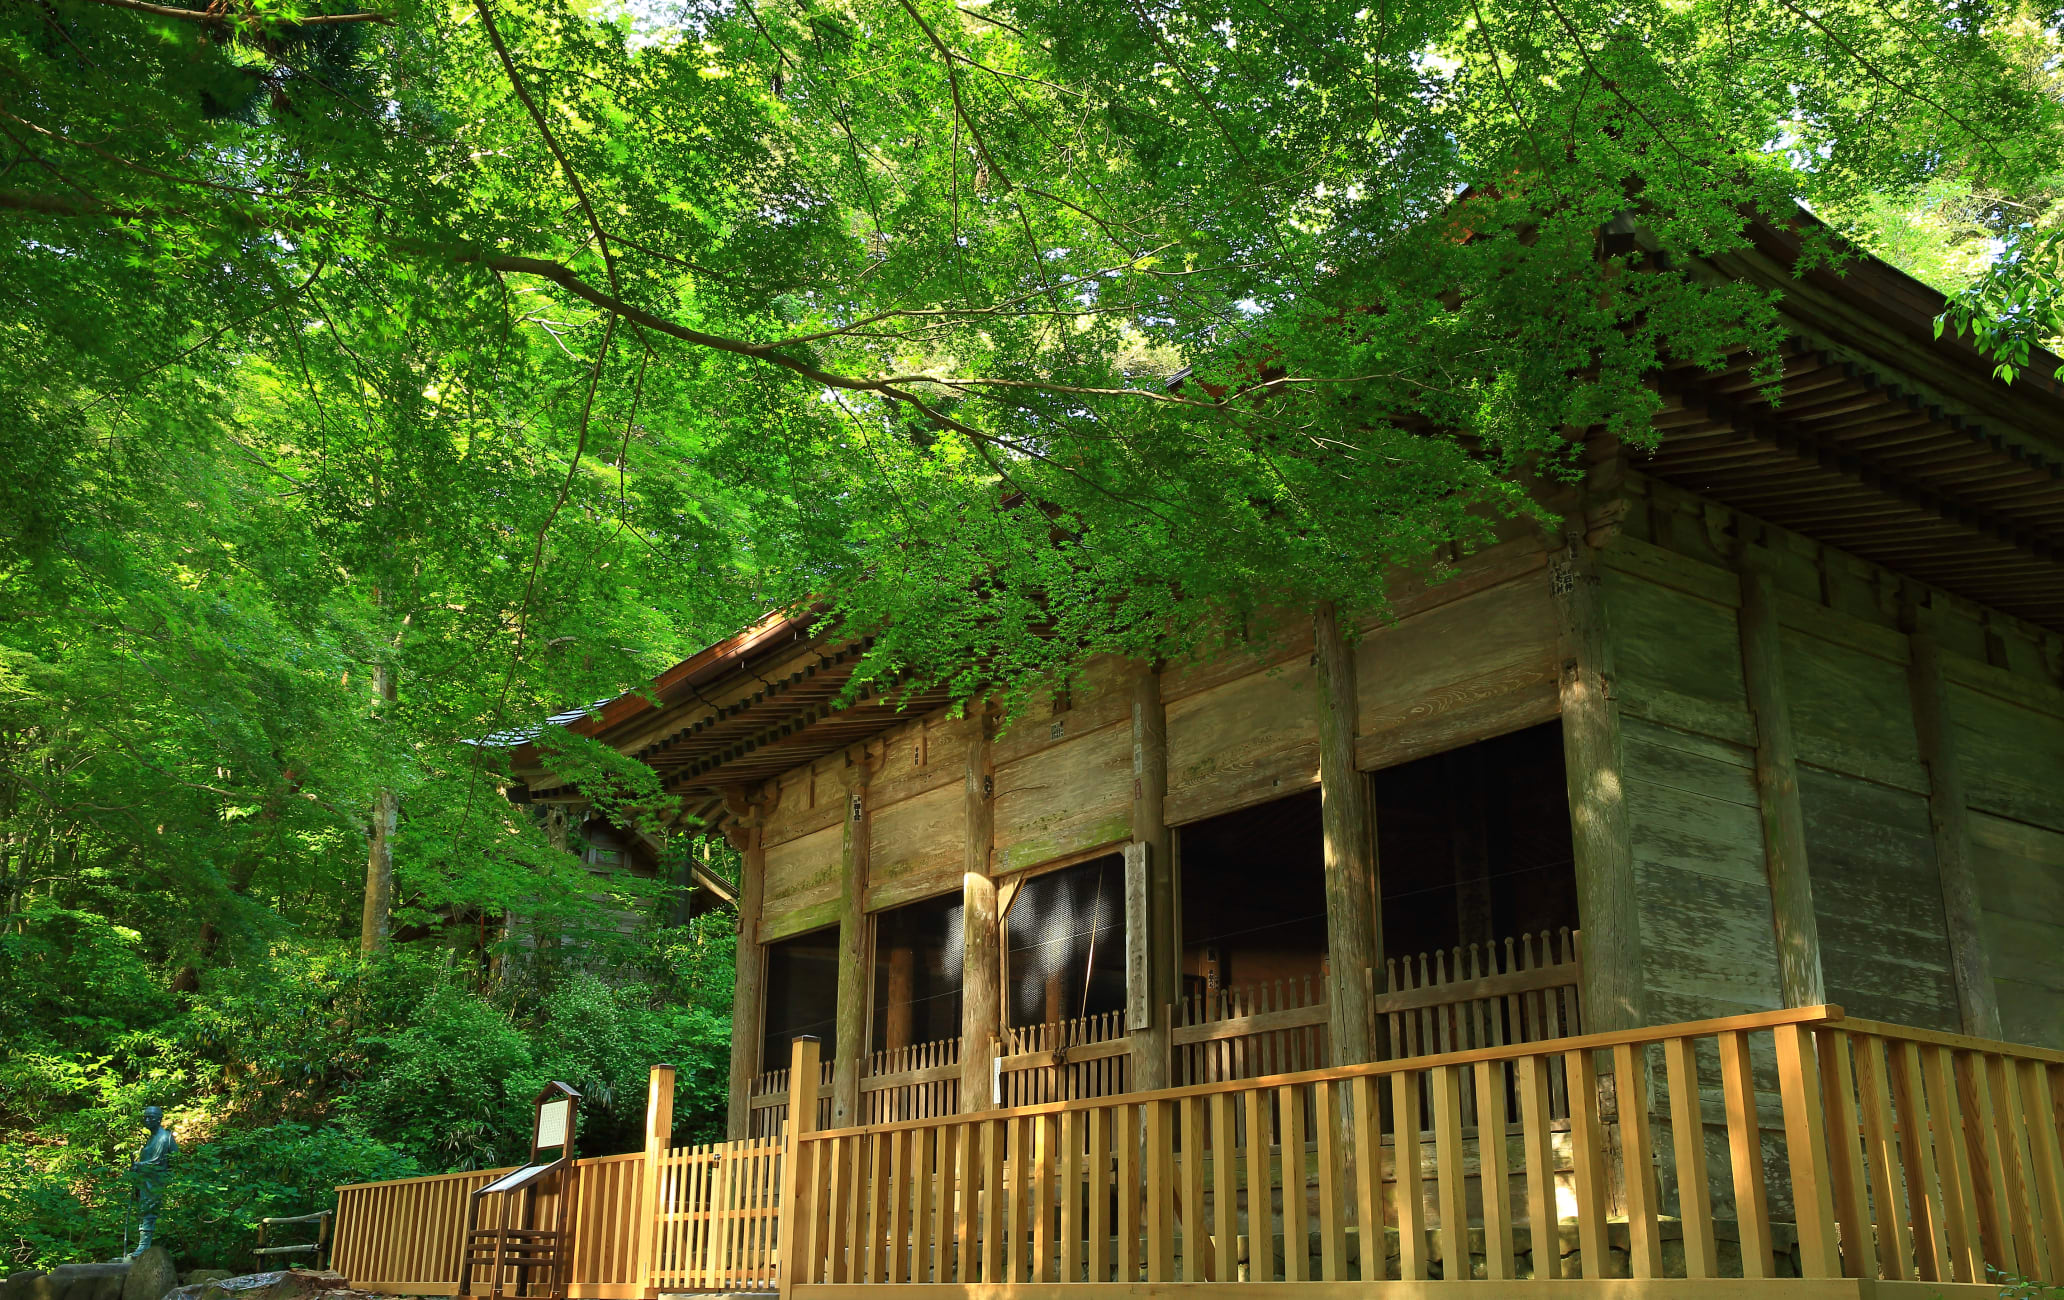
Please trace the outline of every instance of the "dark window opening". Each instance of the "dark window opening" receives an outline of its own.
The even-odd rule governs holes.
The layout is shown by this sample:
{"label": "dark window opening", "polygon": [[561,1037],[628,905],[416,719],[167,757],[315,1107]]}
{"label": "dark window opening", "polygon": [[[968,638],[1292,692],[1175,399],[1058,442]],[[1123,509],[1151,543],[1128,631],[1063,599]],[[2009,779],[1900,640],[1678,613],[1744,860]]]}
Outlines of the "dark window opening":
{"label": "dark window opening", "polygon": [[1015,1027],[1056,1022],[1122,1010],[1126,1000],[1126,930],[1123,856],[1115,854],[1025,879],[1004,917],[1009,1026]]}
{"label": "dark window opening", "polygon": [[949,894],[881,912],[874,917],[875,947],[874,1002],[872,1047],[879,1052],[960,1036],[963,969],[963,902],[959,894]]}
{"label": "dark window opening", "polygon": [[786,1068],[791,1060],[791,1041],[798,1035],[814,1035],[819,1039],[824,1060],[833,1055],[838,979],[838,928],[828,927],[766,945],[764,1028],[761,1056],[761,1070]]}
{"label": "dark window opening", "polygon": [[1385,955],[1396,958],[1579,925],[1560,723],[1548,723],[1374,773],[1373,782]]}
{"label": "dark window opening", "polygon": [[1188,824],[1179,829],[1184,998],[1225,988],[1291,981],[1301,1000],[1307,979],[1318,997],[1328,949],[1320,793],[1314,790]]}

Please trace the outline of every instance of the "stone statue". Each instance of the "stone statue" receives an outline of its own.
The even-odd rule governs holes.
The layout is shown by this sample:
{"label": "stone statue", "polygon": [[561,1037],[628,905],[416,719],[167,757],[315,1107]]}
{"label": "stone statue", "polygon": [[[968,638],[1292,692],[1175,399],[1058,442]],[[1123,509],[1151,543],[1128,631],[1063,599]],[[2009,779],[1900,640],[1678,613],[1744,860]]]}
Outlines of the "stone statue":
{"label": "stone statue", "polygon": [[172,1158],[178,1150],[173,1132],[162,1124],[163,1109],[155,1105],[144,1108],[142,1121],[150,1134],[129,1173],[137,1188],[140,1237],[132,1256],[141,1254],[152,1246],[156,1220],[161,1209],[165,1187],[170,1177]]}

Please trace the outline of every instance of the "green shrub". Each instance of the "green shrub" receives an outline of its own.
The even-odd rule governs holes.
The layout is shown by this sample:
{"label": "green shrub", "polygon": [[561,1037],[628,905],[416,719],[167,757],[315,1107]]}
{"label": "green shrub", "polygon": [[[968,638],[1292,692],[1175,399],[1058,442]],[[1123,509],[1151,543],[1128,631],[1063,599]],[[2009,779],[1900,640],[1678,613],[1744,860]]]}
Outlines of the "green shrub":
{"label": "green shrub", "polygon": [[527,1151],[532,1051],[510,1016],[471,992],[448,984],[435,988],[416,1009],[411,1025],[397,1033],[369,1036],[371,1074],[344,1103],[366,1128],[446,1169],[493,1167]]}
{"label": "green shrub", "polygon": [[531,1096],[555,1078],[583,1092],[581,1150],[588,1154],[612,1154],[638,1149],[642,1142],[650,1065],[664,1062],[676,1066],[676,1141],[706,1141],[712,1118],[720,1128],[728,1059],[728,1018],[717,1019],[705,1008],[666,1005],[645,985],[612,986],[585,974],[569,979],[543,1001],[539,1023],[532,1035],[537,1060],[526,1081]]}
{"label": "green shrub", "polygon": [[420,1163],[389,1145],[337,1124],[315,1128],[289,1123],[256,1130],[227,1129],[182,1155],[168,1188],[160,1237],[186,1267],[249,1268],[258,1222],[262,1217],[306,1214],[337,1205],[334,1188],[342,1184],[417,1176],[427,1172]]}
{"label": "green shrub", "polygon": [[[426,1172],[418,1162],[386,1144],[336,1124],[313,1129],[298,1123],[255,1129],[226,1128],[205,1141],[187,1143],[175,1161],[159,1225],[159,1242],[172,1251],[182,1267],[249,1268],[258,1220],[269,1215],[304,1214],[335,1206],[334,1187],[344,1183],[408,1177]],[[125,1174],[133,1149],[111,1159],[89,1159],[73,1148],[0,1145],[0,1221],[11,1240],[2,1239],[9,1266],[50,1267],[60,1263],[110,1258],[135,1237],[134,1191]]]}
{"label": "green shrub", "polygon": [[347,941],[283,937],[241,948],[235,960],[211,969],[200,993],[171,995],[172,967],[145,959],[132,935],[93,913],[44,908],[0,928],[0,1016],[11,1030],[0,1042],[0,1270],[108,1257],[120,1249],[133,1192],[123,1174],[142,1144],[141,1108],[161,1104],[181,1144],[159,1233],[182,1267],[246,1267],[257,1218],[329,1206],[334,1185],[512,1163],[526,1153],[533,1098],[547,1080],[562,1079],[585,1093],[579,1149],[594,1156],[640,1147],[649,1066],[662,1061],[677,1066],[675,1144],[720,1137],[726,1096],[733,934],[727,913],[638,937],[644,956],[614,984],[564,964],[553,977],[490,982],[435,943],[405,944],[369,963]]}

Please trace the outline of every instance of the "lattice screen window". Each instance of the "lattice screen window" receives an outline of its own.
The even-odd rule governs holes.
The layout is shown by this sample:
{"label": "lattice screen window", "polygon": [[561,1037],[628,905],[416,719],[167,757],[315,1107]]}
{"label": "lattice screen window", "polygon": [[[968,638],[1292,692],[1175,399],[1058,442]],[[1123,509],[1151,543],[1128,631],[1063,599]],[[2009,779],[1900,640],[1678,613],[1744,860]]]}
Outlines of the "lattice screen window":
{"label": "lattice screen window", "polygon": [[880,912],[874,917],[875,961],[871,1050],[892,1051],[917,1044],[959,1037],[961,1030],[961,996],[963,972],[963,906],[960,893],[952,893]]}
{"label": "lattice screen window", "polygon": [[834,1043],[838,977],[838,928],[829,927],[767,944],[761,1060],[761,1069],[783,1068],[789,1063],[792,1038],[803,1033],[817,1036],[825,1059],[830,1060]]}
{"label": "lattice screen window", "polygon": [[1125,1007],[1125,931],[1123,858],[1116,854],[1032,877],[1024,881],[1004,918],[1009,1025],[1022,1026],[1117,1011]]}

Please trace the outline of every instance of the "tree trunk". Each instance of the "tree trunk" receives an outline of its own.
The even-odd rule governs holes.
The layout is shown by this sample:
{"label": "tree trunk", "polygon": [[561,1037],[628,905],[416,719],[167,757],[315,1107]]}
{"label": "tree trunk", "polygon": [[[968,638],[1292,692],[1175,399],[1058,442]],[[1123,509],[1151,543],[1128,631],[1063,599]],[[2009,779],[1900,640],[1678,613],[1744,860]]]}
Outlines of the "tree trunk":
{"label": "tree trunk", "polygon": [[[369,831],[369,853],[361,925],[361,955],[367,957],[387,947],[394,894],[392,839],[398,822],[399,795],[391,786],[381,786],[374,794]],[[373,669],[373,689],[376,702],[375,721],[385,722],[386,706],[398,699],[394,668],[380,664]]]}

